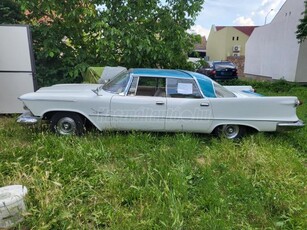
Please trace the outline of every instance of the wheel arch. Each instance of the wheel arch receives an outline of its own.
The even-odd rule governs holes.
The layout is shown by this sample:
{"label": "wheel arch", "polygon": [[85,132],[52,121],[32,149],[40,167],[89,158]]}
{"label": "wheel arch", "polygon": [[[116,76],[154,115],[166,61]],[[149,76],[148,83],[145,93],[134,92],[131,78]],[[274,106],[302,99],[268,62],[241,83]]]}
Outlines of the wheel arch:
{"label": "wheel arch", "polygon": [[51,111],[46,111],[42,116],[43,120],[50,120],[52,116],[56,113],[61,112],[71,113],[78,114],[83,120],[84,118],[84,124],[87,126],[93,126],[97,128],[96,126],[90,118],[84,114],[79,111],[65,110],[49,110]]}
{"label": "wheel arch", "polygon": [[211,133],[215,133],[218,128],[224,125],[236,125],[243,126],[249,131],[259,132],[259,129],[256,127],[252,125],[244,123],[238,122],[223,122],[221,123],[215,124],[212,129]]}

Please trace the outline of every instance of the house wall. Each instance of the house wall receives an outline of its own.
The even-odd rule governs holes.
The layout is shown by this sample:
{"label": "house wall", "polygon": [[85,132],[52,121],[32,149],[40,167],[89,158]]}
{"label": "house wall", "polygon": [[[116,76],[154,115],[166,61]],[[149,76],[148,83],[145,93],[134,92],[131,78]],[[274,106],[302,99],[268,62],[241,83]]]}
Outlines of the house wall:
{"label": "house wall", "polygon": [[244,75],[244,68],[245,60],[245,56],[236,57],[232,56],[228,56],[227,59],[227,61],[229,61],[235,64],[237,68],[238,73],[237,71],[239,77],[243,77]]}
{"label": "house wall", "polygon": [[307,41],[305,40],[300,46],[300,48],[298,60],[296,76],[295,80],[298,82],[305,83],[307,83]]}
{"label": "house wall", "polygon": [[235,45],[239,45],[240,46],[240,50],[239,52],[240,56],[244,56],[245,54],[245,45],[249,37],[250,36],[248,36],[240,31],[232,27],[228,27],[227,30],[227,35],[226,40],[227,38],[226,45],[226,57],[231,56],[233,56],[233,48]]}
{"label": "house wall", "polygon": [[226,44],[225,40],[226,34],[226,30],[222,30],[218,31],[215,30],[215,26],[212,26],[207,42],[207,56],[208,56],[210,61],[219,60],[225,60],[225,56],[226,56],[224,51],[226,48]]}
{"label": "house wall", "polygon": [[246,48],[245,75],[253,75],[275,79],[280,79],[282,78],[288,81],[294,81],[302,78],[300,77],[296,77],[299,52],[300,46],[296,38],[296,34],[295,34],[299,20],[302,16],[301,14],[304,8],[304,0],[287,0],[271,23],[257,28],[253,32],[246,44]]}
{"label": "house wall", "polygon": [[245,52],[245,45],[248,39],[248,36],[240,31],[232,27],[226,27],[218,31],[216,31],[215,26],[212,26],[208,39],[207,44],[207,56],[209,56],[210,61],[221,60],[226,60],[228,56],[232,56],[234,52],[233,51],[233,46],[238,45],[241,47],[240,54],[240,56],[244,56]]}

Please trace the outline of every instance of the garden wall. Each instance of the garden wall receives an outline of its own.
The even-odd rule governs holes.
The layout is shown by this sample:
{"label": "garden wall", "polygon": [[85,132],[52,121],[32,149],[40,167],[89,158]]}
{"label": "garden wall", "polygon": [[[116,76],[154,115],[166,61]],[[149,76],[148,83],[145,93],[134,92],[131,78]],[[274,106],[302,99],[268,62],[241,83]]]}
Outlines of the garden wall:
{"label": "garden wall", "polygon": [[237,66],[238,70],[238,76],[240,77],[244,77],[244,68],[245,60],[245,56],[233,57],[235,56],[228,56],[227,59],[227,61],[229,61],[233,63]]}

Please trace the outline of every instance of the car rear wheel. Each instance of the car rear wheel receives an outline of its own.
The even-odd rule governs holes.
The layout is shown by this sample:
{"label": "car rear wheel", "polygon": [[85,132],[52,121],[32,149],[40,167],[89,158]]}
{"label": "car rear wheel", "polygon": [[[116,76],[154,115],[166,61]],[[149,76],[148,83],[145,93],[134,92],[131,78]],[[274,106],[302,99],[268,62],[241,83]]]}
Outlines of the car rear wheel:
{"label": "car rear wheel", "polygon": [[239,139],[244,136],[244,135],[246,132],[246,127],[244,126],[228,124],[229,125],[225,125],[219,126],[216,130],[216,134],[217,132],[218,136],[223,137],[227,139]]}
{"label": "car rear wheel", "polygon": [[50,127],[51,131],[57,134],[62,135],[82,135],[84,132],[84,123],[82,119],[79,114],[68,112],[56,112],[52,117],[50,121]]}

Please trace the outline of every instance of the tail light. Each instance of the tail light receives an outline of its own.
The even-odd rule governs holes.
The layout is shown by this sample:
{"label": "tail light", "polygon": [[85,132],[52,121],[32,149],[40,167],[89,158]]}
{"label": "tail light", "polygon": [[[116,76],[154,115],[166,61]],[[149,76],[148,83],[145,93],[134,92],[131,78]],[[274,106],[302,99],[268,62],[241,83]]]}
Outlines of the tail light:
{"label": "tail light", "polygon": [[295,107],[299,106],[303,104],[303,102],[298,99],[295,101]]}
{"label": "tail light", "polygon": [[211,75],[216,75],[216,71],[214,70],[212,70],[211,73]]}

